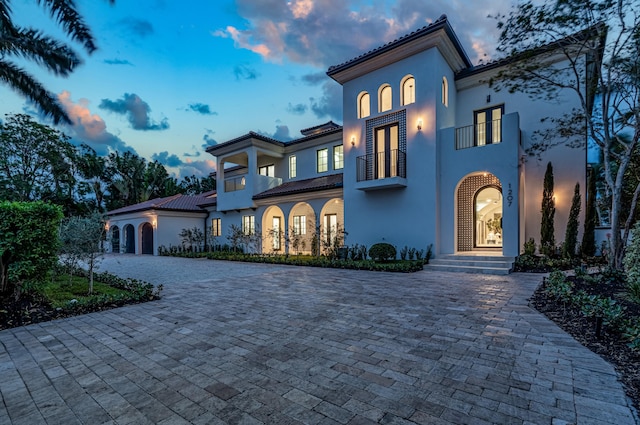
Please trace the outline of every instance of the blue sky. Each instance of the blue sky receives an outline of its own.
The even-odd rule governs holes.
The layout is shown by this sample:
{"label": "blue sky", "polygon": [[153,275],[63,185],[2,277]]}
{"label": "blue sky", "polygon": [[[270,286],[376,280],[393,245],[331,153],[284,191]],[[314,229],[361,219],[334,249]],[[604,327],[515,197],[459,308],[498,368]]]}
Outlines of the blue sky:
{"label": "blue sky", "polygon": [[[76,45],[85,62],[68,78],[55,77],[26,62],[23,66],[56,94],[74,121],[74,126],[59,126],[75,143],[86,142],[102,155],[114,150],[132,150],[146,159],[160,161],[176,176],[205,175],[213,170],[214,159],[203,150],[208,145],[223,142],[252,131],[285,141],[300,136],[300,130],[328,121],[342,122],[341,87],[325,75],[327,69],[430,23],[445,12],[473,63],[493,57],[498,34],[495,20],[486,16],[509,12],[512,0],[494,0],[474,8],[468,0],[206,0],[117,0],[113,6],[102,0],[78,0],[78,6],[97,39],[98,51],[89,56]],[[35,0],[13,0],[15,23],[42,29],[47,33],[67,40],[43,11],[34,5]],[[5,86],[0,86],[0,114],[28,112],[45,122],[30,104]]]}

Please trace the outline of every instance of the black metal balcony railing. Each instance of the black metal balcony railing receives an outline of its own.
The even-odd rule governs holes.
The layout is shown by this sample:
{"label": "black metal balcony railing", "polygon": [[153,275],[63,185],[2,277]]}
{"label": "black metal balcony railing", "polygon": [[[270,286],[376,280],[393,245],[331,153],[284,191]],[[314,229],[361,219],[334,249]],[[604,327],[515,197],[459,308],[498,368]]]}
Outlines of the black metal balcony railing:
{"label": "black metal balcony railing", "polygon": [[488,122],[457,128],[456,129],[456,150],[464,149],[479,146],[484,146],[490,144],[494,144],[501,143],[502,135],[502,120],[500,119]]}
{"label": "black metal balcony railing", "polygon": [[406,178],[406,152],[399,150],[390,150],[388,151],[360,156],[356,158],[357,176],[357,181],[363,181],[387,178],[396,177]]}
{"label": "black metal balcony railing", "polygon": [[245,188],[245,182],[246,180],[244,176],[240,176],[242,177],[229,178],[224,181],[225,187],[225,192],[231,192],[235,191],[242,190]]}

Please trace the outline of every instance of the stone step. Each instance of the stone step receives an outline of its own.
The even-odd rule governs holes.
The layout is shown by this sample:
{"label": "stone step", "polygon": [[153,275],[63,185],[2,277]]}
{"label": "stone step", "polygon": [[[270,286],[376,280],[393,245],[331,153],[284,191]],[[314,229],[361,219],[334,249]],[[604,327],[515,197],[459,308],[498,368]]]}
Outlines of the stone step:
{"label": "stone step", "polygon": [[473,273],[480,274],[503,275],[508,275],[511,271],[511,267],[490,267],[468,266],[453,265],[433,264],[431,262],[423,267],[425,270],[429,270],[451,272],[456,272]]}
{"label": "stone step", "polygon": [[442,271],[463,272],[485,274],[496,274],[503,275],[511,272],[515,258],[511,257],[484,255],[441,255],[436,258],[432,259],[429,264],[424,268]]}

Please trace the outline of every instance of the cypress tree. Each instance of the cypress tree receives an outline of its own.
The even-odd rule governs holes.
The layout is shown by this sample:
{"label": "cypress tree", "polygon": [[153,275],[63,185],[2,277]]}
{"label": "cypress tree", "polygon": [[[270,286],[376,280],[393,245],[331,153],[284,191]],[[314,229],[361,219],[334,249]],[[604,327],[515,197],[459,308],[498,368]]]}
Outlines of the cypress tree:
{"label": "cypress tree", "polygon": [[541,226],[541,243],[540,250],[542,254],[549,256],[554,254],[555,248],[554,223],[555,209],[555,202],[553,198],[554,184],[553,170],[551,162],[548,162],[544,178],[542,202],[542,207],[541,211],[542,215]]}
{"label": "cypress tree", "polygon": [[571,258],[575,257],[579,223],[578,219],[580,213],[581,205],[580,184],[576,183],[568,220],[563,248],[563,256],[567,258]]}
{"label": "cypress tree", "polygon": [[596,197],[596,174],[594,169],[591,169],[589,173],[587,187],[587,193],[585,219],[583,237],[581,247],[581,252],[584,257],[593,257],[596,251],[595,234],[595,228],[597,224]]}

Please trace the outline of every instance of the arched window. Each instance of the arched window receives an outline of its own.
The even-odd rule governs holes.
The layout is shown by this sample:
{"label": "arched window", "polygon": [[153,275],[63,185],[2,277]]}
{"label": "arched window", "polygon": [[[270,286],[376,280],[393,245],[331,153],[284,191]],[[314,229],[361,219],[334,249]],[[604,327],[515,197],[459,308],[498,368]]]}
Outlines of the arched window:
{"label": "arched window", "polygon": [[449,94],[448,81],[446,77],[442,77],[442,104],[446,107],[448,107],[448,100]]}
{"label": "arched window", "polygon": [[402,89],[402,105],[407,105],[415,103],[415,81],[414,77],[409,75],[404,78],[402,84],[401,83]]}
{"label": "arched window", "polygon": [[358,118],[364,118],[370,116],[370,96],[367,91],[359,93],[361,94],[358,97]]}
{"label": "arched window", "polygon": [[392,109],[392,90],[390,85],[385,84],[380,87],[379,92],[379,112],[383,112]]}

